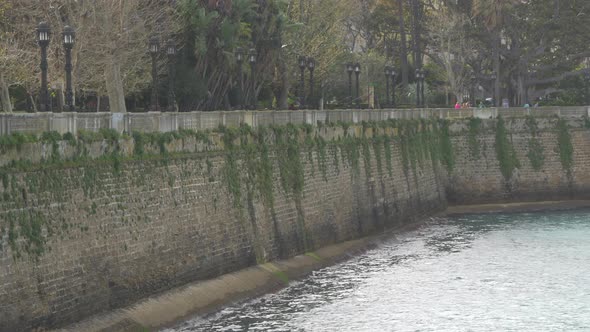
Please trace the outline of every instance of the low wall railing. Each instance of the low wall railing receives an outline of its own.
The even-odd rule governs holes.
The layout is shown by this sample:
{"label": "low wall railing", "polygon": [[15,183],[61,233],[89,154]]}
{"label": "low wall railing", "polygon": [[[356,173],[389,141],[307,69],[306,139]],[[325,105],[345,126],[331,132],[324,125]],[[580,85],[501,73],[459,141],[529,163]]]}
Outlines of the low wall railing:
{"label": "low wall railing", "polygon": [[312,124],[334,122],[344,122],[359,123],[363,121],[380,121],[390,119],[402,119],[437,118],[456,119],[474,117],[480,118],[515,117],[533,116],[538,117],[546,116],[581,117],[590,115],[590,107],[555,107],[521,108],[420,109],[338,110],[263,111],[226,111],[204,112],[168,113],[153,112],[145,113],[6,113],[0,114],[0,135],[7,135],[17,132],[35,134],[50,131],[56,131],[62,134],[68,132],[76,133],[80,130],[95,131],[105,128],[129,133],[134,131],[149,132],[168,132],[183,129],[200,130],[217,128],[221,125],[231,127],[235,127],[243,123],[254,127],[268,125],[282,125],[290,123],[299,124]]}

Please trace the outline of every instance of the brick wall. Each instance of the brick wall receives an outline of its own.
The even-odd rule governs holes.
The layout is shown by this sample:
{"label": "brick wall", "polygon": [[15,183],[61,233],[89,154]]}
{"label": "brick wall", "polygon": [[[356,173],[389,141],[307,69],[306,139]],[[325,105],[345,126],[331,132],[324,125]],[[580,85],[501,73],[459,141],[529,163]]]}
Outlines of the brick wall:
{"label": "brick wall", "polygon": [[[262,262],[296,255],[331,244],[361,237],[443,209],[446,203],[440,167],[430,163],[404,174],[400,153],[400,143],[391,142],[392,174],[377,165],[375,151],[371,149],[367,172],[363,156],[356,171],[345,160],[343,151],[331,145],[326,148],[325,161],[326,177],[321,173],[320,150],[301,151],[300,159],[303,165],[304,185],[300,199],[282,189],[277,151],[271,150],[269,157],[272,163],[274,209],[270,209],[258,191],[247,189],[254,182],[248,177],[243,155],[237,160],[241,179],[240,208],[226,183],[227,155],[222,151],[197,152],[126,160],[115,168],[111,161],[97,160],[85,163],[61,164],[23,171],[3,171],[0,195],[0,331],[14,331],[62,326],[95,314],[124,306],[142,298],[194,281],[210,278]],[[343,135],[342,129],[315,129],[329,141]]]}
{"label": "brick wall", "polygon": [[525,119],[506,120],[506,126],[510,132],[509,139],[514,147],[520,166],[508,180],[501,174],[495,147],[495,130],[496,120],[484,120],[482,130],[475,136],[480,148],[480,153],[476,156],[470,150],[468,138],[468,120],[456,121],[453,126],[453,145],[457,163],[449,179],[447,190],[450,203],[455,204],[486,203],[571,199],[586,199],[590,197],[590,131],[584,127],[584,119],[568,119],[568,124],[574,149],[572,175],[568,178],[568,173],[562,165],[560,158],[556,118],[538,118],[536,122],[539,129],[538,140],[543,148],[544,164],[539,170],[534,170],[528,155],[531,149],[529,144],[532,136]]}
{"label": "brick wall", "polygon": [[[573,147],[573,165],[569,175],[562,165],[556,118],[539,118],[537,139],[543,149],[544,162],[539,170],[534,170],[528,156],[532,134],[525,119],[506,120],[508,138],[520,163],[508,180],[501,172],[495,148],[497,120],[483,120],[478,130],[470,133],[470,119],[451,122],[450,131],[455,164],[450,172],[437,161],[425,160],[410,167],[402,155],[402,140],[397,137],[386,145],[391,151],[391,172],[386,166],[384,150],[377,152],[371,143],[367,151],[357,145],[358,168],[353,167],[346,146],[338,141],[346,132],[341,128],[316,128],[312,131],[329,142],[324,150],[314,148],[298,150],[304,182],[300,192],[287,191],[280,181],[292,175],[293,170],[286,171],[281,155],[287,147],[269,146],[272,183],[269,191],[260,190],[260,179],[248,172],[260,167],[261,155],[256,155],[253,168],[244,150],[234,155],[239,182],[233,187],[229,186],[228,157],[232,147],[219,136],[210,133],[211,142],[207,144],[189,138],[166,143],[168,154],[157,156],[158,146],[146,146],[147,157],[133,158],[134,142],[128,141],[118,143],[123,160],[99,159],[43,165],[43,159],[50,159],[52,147],[41,143],[30,143],[17,150],[5,151],[1,159],[2,166],[18,156],[35,163],[21,169],[0,167],[0,331],[14,331],[62,326],[96,314],[124,306],[151,295],[191,282],[213,277],[259,263],[289,257],[335,243],[365,236],[444,209],[448,200],[455,204],[590,197],[590,135],[584,119],[568,119]],[[95,158],[113,151],[105,142],[88,144],[89,156]],[[65,157],[75,155],[77,148],[62,141],[56,150]],[[349,135],[361,138],[365,129],[359,126],[347,129]],[[397,136],[400,129],[380,129],[381,133]],[[369,137],[373,136],[373,127],[364,132]],[[272,191],[272,205],[265,195]]]}

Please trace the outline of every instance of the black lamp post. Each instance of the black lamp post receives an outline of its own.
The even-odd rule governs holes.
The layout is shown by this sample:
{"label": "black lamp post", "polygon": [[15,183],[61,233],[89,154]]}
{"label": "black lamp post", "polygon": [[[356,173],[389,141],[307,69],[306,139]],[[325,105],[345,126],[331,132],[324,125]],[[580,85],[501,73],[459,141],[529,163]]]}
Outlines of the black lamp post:
{"label": "black lamp post", "polygon": [[495,99],[497,98],[496,94],[496,90],[494,86],[495,80],[496,82],[497,76],[495,72],[491,74],[492,86],[492,101],[493,101],[492,105],[497,107],[499,105],[497,100]]}
{"label": "black lamp post", "polygon": [[420,94],[420,107],[424,107],[425,105],[425,91],[424,87],[425,79],[425,71],[422,69],[419,70]]}
{"label": "black lamp post", "polygon": [[46,22],[42,22],[38,24],[37,33],[37,41],[41,49],[41,60],[40,67],[42,72],[41,79],[40,104],[40,112],[47,112],[50,110],[48,90],[48,82],[47,73],[48,68],[47,55],[47,48],[50,44],[51,30],[49,26]]}
{"label": "black lamp post", "polygon": [[176,110],[175,94],[174,87],[175,70],[174,65],[177,51],[176,46],[173,40],[169,40],[166,47],[166,51],[168,58],[168,68],[169,72],[168,79],[169,77],[168,104],[168,112],[175,112]]}
{"label": "black lamp post", "polygon": [[157,66],[157,57],[159,50],[160,44],[159,46],[159,41],[157,37],[151,37],[149,43],[149,50],[152,57],[152,78],[153,82],[152,84],[151,107],[151,111],[159,111],[158,90]]}
{"label": "black lamp post", "polygon": [[304,84],[305,78],[305,71],[307,64],[307,58],[304,56],[299,56],[298,61],[299,66],[300,70],[300,97],[299,95],[300,101],[300,108],[303,109],[305,108],[305,82]]}
{"label": "black lamp post", "polygon": [[361,108],[360,99],[360,93],[359,76],[361,72],[361,67],[359,63],[356,63],[354,66],[354,70],[356,77],[356,92],[357,104],[357,108],[359,109]]}
{"label": "black lamp post", "polygon": [[72,63],[71,52],[75,42],[75,30],[69,26],[64,26],[63,37],[64,46],[66,53],[66,61],[65,65],[66,75],[66,104],[70,112],[75,112],[75,104],[73,99],[72,78]]}
{"label": "black lamp post", "polygon": [[346,65],[346,69],[348,74],[349,84],[349,107],[352,108],[353,101],[352,82],[352,75],[354,71],[354,65],[351,63],[347,63]]}
{"label": "black lamp post", "polygon": [[309,100],[309,104],[311,108],[315,108],[314,89],[314,73],[316,62],[315,64],[315,59],[311,58],[308,58],[308,68],[310,72],[310,86],[309,90],[310,90]]}
{"label": "black lamp post", "polygon": [[392,108],[395,108],[396,104],[395,95],[396,77],[396,73],[394,69],[395,68],[391,68],[391,81],[392,85],[391,104]]}
{"label": "black lamp post", "polygon": [[385,66],[385,71],[384,69],[386,84],[386,107],[389,107],[390,105],[390,84],[389,84],[392,68],[389,66]]}
{"label": "black lamp post", "polygon": [[476,94],[476,78],[475,74],[472,74],[471,79],[471,91],[472,107],[476,107],[477,106],[476,104],[477,102],[475,94]]}
{"label": "black lamp post", "polygon": [[415,71],[416,87],[416,106],[419,107],[421,106],[421,102],[420,100],[421,96],[420,89],[420,69],[416,69]]}
{"label": "black lamp post", "polygon": [[257,106],[256,86],[255,71],[255,65],[257,61],[257,54],[256,50],[252,48],[249,52],[249,62],[251,67],[252,89],[252,109],[256,110]]}
{"label": "black lamp post", "polygon": [[239,79],[238,86],[238,108],[241,108],[240,109],[244,106],[243,97],[243,68],[244,54],[244,50],[240,47],[238,47],[235,52],[236,59],[238,66],[238,81]]}

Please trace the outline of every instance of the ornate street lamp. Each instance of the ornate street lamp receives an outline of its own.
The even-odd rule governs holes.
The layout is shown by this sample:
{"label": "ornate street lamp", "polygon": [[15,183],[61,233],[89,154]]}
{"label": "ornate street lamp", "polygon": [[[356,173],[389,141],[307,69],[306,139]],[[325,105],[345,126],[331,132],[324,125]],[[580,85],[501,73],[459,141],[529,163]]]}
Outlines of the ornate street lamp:
{"label": "ornate street lamp", "polygon": [[354,70],[356,77],[356,92],[357,104],[357,108],[359,109],[361,108],[360,99],[360,93],[359,76],[361,72],[361,65],[358,63],[357,62],[354,66]]}
{"label": "ornate street lamp", "polygon": [[425,73],[424,69],[420,69],[420,81],[421,90],[420,88],[421,98],[421,106],[424,107],[425,107],[425,91],[424,87],[425,79]]}
{"label": "ornate street lamp", "polygon": [[249,52],[249,62],[251,67],[252,89],[252,109],[256,110],[257,106],[256,86],[255,71],[255,67],[257,60],[257,53],[256,51],[253,47]]}
{"label": "ornate street lamp", "polygon": [[314,74],[315,66],[316,64],[314,59],[310,57],[309,59],[308,57],[308,68],[310,72],[310,88],[309,103],[311,107],[311,108],[315,107],[314,102],[315,101],[314,96]]}
{"label": "ornate street lamp", "polygon": [[168,58],[168,68],[169,72],[168,79],[169,77],[168,106],[168,112],[176,112],[176,106],[174,86],[175,70],[174,66],[177,50],[176,46],[173,40],[169,40],[166,46],[166,51]]}
{"label": "ornate street lamp", "polygon": [[75,104],[73,99],[72,78],[72,63],[71,52],[73,47],[75,43],[75,30],[69,26],[65,26],[63,33],[63,40],[64,46],[66,53],[66,61],[65,65],[66,75],[66,104],[70,112],[75,112]]}
{"label": "ornate street lamp", "polygon": [[354,71],[354,64],[352,63],[347,63],[346,65],[346,69],[348,74],[349,84],[349,107],[352,108],[353,99],[352,84],[352,75]]}
{"label": "ornate street lamp", "polygon": [[416,85],[416,106],[419,107],[421,106],[421,102],[420,97],[421,99],[420,86],[420,81],[421,83],[420,76],[420,69],[416,69],[415,71]]}
{"label": "ornate street lamp", "polygon": [[389,107],[390,105],[390,78],[392,70],[393,69],[389,66],[385,66],[384,73],[385,73],[386,87],[386,107]]}
{"label": "ornate street lamp", "polygon": [[495,99],[497,98],[496,94],[496,90],[494,86],[497,78],[497,75],[494,71],[491,76],[492,84],[492,97],[493,105],[497,107],[499,106],[498,101]]}
{"label": "ornate street lamp", "polygon": [[391,71],[391,77],[392,89],[391,100],[391,104],[392,108],[395,108],[396,104],[395,97],[396,77],[396,72],[392,66]]}
{"label": "ornate street lamp", "polygon": [[471,79],[471,91],[472,107],[476,107],[477,106],[476,104],[477,102],[475,94],[476,88],[476,75],[474,74],[472,74]]}
{"label": "ornate street lamp", "polygon": [[304,84],[305,76],[305,71],[307,64],[307,58],[304,56],[299,56],[298,60],[298,64],[300,69],[300,91],[299,95],[300,101],[300,109],[304,109],[305,107],[305,82]]}
{"label": "ornate street lamp", "polygon": [[50,43],[51,31],[49,26],[46,22],[42,22],[38,24],[37,32],[37,41],[41,49],[41,60],[40,67],[42,72],[41,79],[40,104],[40,112],[47,112],[50,110],[48,90],[48,82],[47,73],[48,66],[47,57],[47,49]]}
{"label": "ornate street lamp", "polygon": [[238,65],[238,81],[239,79],[238,86],[238,108],[240,109],[244,106],[243,97],[243,68],[244,54],[244,50],[240,47],[238,47],[235,51],[236,60]]}
{"label": "ornate street lamp", "polygon": [[154,36],[154,37],[150,38],[149,43],[149,51],[152,57],[152,78],[153,82],[152,84],[151,107],[151,111],[159,111],[158,90],[157,65],[157,57],[159,50],[160,45],[158,38]]}

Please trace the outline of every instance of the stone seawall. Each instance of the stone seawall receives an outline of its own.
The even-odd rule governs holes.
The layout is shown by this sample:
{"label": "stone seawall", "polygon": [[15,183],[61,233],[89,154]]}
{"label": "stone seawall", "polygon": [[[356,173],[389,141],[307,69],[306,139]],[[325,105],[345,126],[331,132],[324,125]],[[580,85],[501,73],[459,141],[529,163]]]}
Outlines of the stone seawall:
{"label": "stone seawall", "polygon": [[[167,136],[140,136],[107,140],[96,143],[48,140],[7,148],[6,153],[30,152],[22,159],[31,160],[31,154],[41,156],[41,162],[17,161],[1,169],[0,211],[0,331],[16,331],[63,326],[98,313],[109,311],[187,283],[207,279],[257,264],[309,252],[328,245],[369,235],[445,208],[444,169],[434,150],[428,151],[426,144],[417,149],[418,125],[404,129],[408,137],[400,138],[393,122],[387,126],[281,127],[255,131],[245,128],[204,135],[192,133]],[[439,136],[428,138],[437,147]]]}
{"label": "stone seawall", "polygon": [[[451,127],[453,147],[456,164],[449,177],[447,192],[450,204],[471,204],[572,199],[590,199],[590,133],[587,120],[579,119],[560,120],[552,116],[551,118],[508,119],[504,121],[506,144],[500,153],[504,157],[498,157],[498,120],[463,120],[454,122]],[[501,159],[504,163],[504,169],[506,174],[502,174]]]}
{"label": "stone seawall", "polygon": [[444,210],[448,201],[456,204],[581,198],[590,198],[590,124],[587,119],[529,118],[508,119],[423,120],[392,120],[357,124],[339,123],[319,126],[296,125],[251,128],[247,126],[203,132],[185,131],[123,136],[112,130],[74,135],[47,133],[40,138],[15,135],[0,142],[0,331],[16,331],[59,327],[131,304],[139,300],[191,282],[205,280],[259,264],[311,252],[325,246],[359,238]]}

